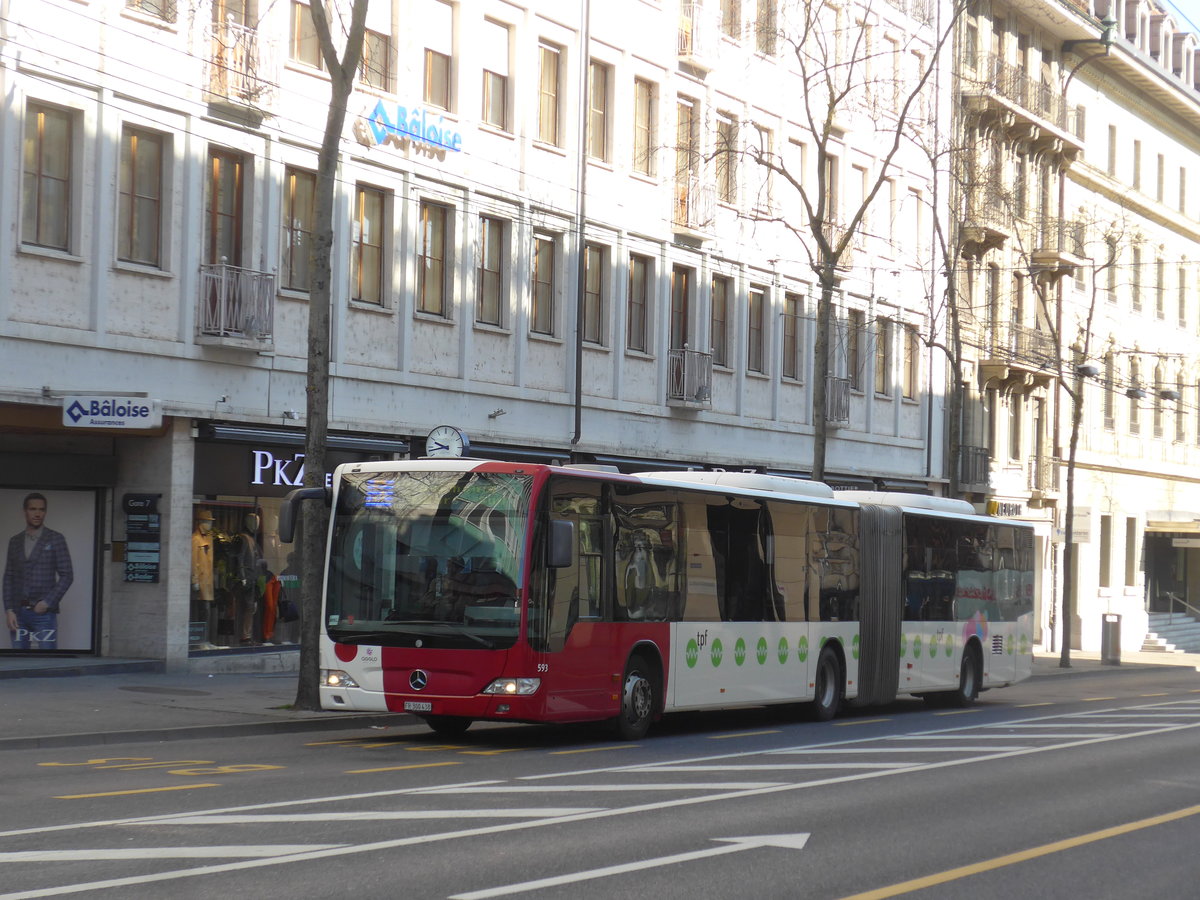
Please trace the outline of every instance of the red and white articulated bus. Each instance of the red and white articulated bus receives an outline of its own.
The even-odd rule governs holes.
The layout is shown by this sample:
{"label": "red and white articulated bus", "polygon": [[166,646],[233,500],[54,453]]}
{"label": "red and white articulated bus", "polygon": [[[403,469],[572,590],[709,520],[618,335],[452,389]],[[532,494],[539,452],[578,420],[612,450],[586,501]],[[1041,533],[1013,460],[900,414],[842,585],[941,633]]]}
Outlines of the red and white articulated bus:
{"label": "red and white articulated bus", "polygon": [[[335,471],[322,614],[320,697],[326,709],[408,711],[442,734],[462,733],[474,720],[560,723],[611,720],[622,739],[639,739],[663,713],[803,702],[818,721],[834,717],[842,703],[885,704],[904,693],[959,706],[973,702],[980,690],[1011,684],[1031,675],[1034,537],[1025,523],[975,515],[965,501],[906,494],[838,492],[820,483],[749,473],[691,471],[626,475],[594,469],[461,459],[350,463]],[[300,491],[289,497],[283,531],[290,531],[297,504],[315,493]]]}

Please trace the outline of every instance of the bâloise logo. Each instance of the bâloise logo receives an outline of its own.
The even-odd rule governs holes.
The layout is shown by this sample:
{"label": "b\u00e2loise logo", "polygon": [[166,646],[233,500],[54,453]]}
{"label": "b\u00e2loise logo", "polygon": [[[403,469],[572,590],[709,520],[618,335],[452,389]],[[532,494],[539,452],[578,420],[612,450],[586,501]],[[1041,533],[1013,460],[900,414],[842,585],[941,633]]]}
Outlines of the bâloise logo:
{"label": "b\u00e2loise logo", "polygon": [[79,401],[76,401],[68,407],[66,411],[68,415],[73,421],[77,422],[87,414],[86,410]]}

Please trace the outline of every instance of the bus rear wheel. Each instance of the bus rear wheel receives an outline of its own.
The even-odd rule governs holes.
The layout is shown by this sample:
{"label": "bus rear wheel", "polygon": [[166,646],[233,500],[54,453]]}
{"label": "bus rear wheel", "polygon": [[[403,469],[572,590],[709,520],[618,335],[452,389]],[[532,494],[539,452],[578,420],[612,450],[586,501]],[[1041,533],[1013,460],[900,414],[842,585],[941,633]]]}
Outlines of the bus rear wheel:
{"label": "bus rear wheel", "polygon": [[460,736],[466,732],[474,720],[465,717],[432,715],[425,717],[426,724],[438,735],[446,737],[455,737]]}
{"label": "bus rear wheel", "polygon": [[827,646],[822,648],[816,666],[814,682],[815,690],[814,698],[809,705],[809,716],[816,721],[828,721],[835,717],[841,705],[843,692],[840,664],[834,651]]}
{"label": "bus rear wheel", "polygon": [[614,721],[615,734],[622,740],[639,740],[645,736],[651,724],[658,705],[658,692],[651,668],[644,657],[636,655],[630,658],[624,673],[620,712]]}

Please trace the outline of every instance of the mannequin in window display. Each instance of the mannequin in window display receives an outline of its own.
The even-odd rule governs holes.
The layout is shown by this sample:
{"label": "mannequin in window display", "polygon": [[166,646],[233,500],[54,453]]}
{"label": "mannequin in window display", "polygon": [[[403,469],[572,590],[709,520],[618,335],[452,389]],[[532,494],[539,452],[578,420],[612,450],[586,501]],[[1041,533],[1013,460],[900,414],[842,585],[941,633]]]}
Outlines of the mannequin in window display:
{"label": "mannequin in window display", "polygon": [[262,592],[265,561],[262,557],[256,536],[260,526],[259,516],[251,512],[243,518],[243,529],[236,541],[236,560],[233,587],[236,605],[236,619],[241,645],[248,645],[255,642],[254,629],[255,614],[259,607],[259,600]]}
{"label": "mannequin in window display", "polygon": [[206,623],[205,639],[197,645],[197,649],[209,649],[213,646],[209,642],[215,626],[216,612],[214,589],[214,567],[215,553],[213,529],[214,517],[209,509],[198,509],[195,514],[194,529],[192,535],[192,560],[191,577],[192,621]]}

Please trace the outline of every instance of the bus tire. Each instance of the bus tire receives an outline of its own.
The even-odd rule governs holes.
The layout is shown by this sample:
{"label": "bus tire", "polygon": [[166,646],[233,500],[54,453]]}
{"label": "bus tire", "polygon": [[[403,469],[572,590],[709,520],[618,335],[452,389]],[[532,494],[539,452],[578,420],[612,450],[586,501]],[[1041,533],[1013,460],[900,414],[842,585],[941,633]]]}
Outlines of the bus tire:
{"label": "bus tire", "polygon": [[972,705],[977,699],[981,689],[982,673],[982,667],[978,645],[970,643],[964,651],[961,665],[959,683],[957,687],[949,696],[950,706],[962,708]]}
{"label": "bus tire", "polygon": [[436,734],[446,737],[455,737],[460,736],[466,732],[474,721],[468,717],[432,715],[425,717],[425,722]]}
{"label": "bus tire", "polygon": [[814,698],[810,703],[808,709],[810,718],[822,722],[831,720],[836,716],[842,703],[843,691],[841,668],[837,655],[827,644],[819,653],[814,676]]}
{"label": "bus tire", "polygon": [[627,664],[622,682],[621,709],[613,724],[617,737],[622,740],[641,740],[646,734],[659,706],[657,685],[652,668],[644,656],[634,654]]}

